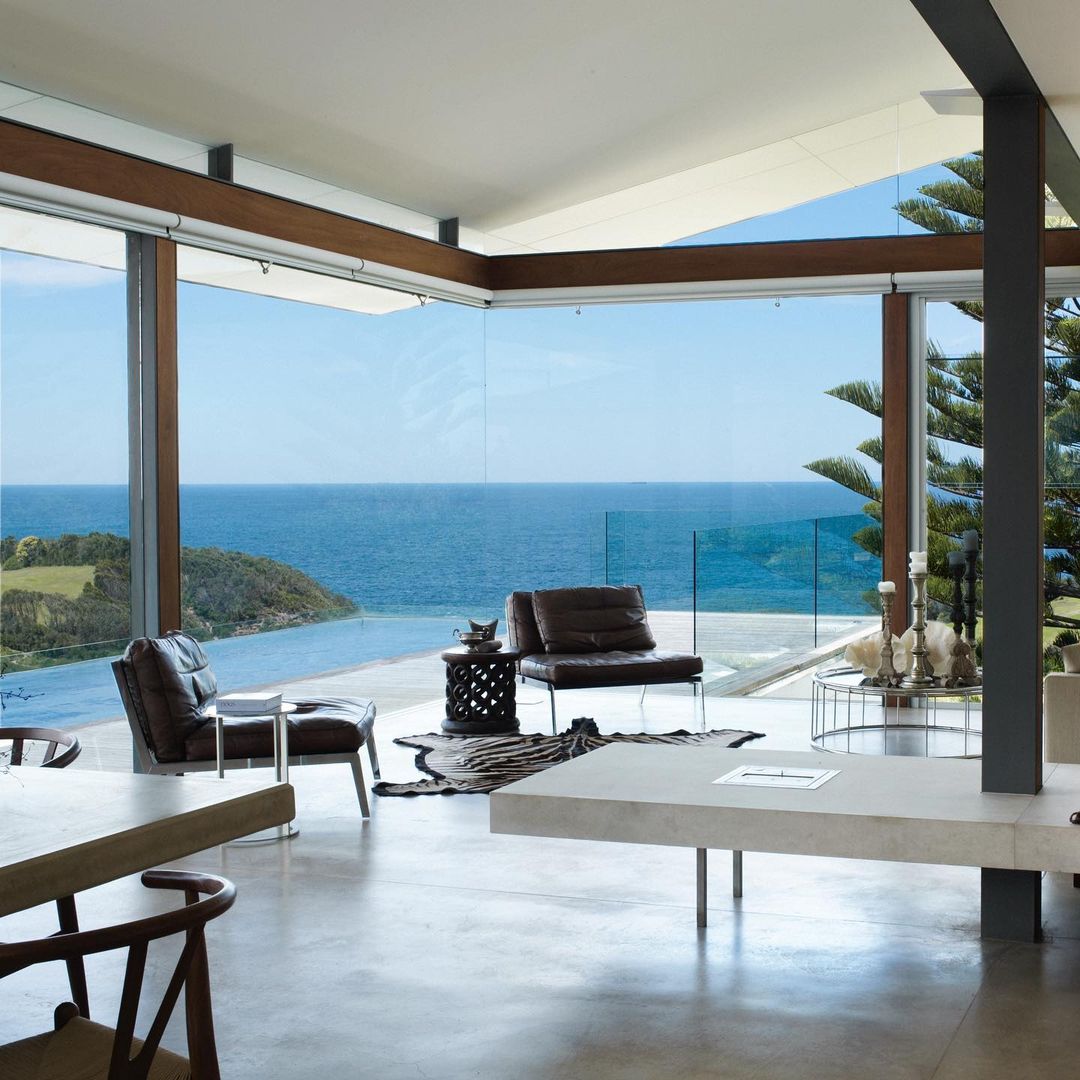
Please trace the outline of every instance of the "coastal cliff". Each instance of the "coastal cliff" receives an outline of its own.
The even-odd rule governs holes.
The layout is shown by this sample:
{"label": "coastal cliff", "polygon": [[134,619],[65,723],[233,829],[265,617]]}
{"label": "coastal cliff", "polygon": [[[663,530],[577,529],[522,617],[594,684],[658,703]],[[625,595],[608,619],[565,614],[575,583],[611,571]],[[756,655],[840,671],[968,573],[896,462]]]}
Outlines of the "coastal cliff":
{"label": "coastal cliff", "polygon": [[[0,541],[0,671],[14,671],[116,654],[130,635],[129,540],[109,533],[93,533],[84,536],[68,534],[55,538],[9,536]],[[300,570],[273,559],[217,548],[182,548],[182,600],[184,629],[197,638],[234,636],[354,615],[360,611],[355,602],[322,586]]]}

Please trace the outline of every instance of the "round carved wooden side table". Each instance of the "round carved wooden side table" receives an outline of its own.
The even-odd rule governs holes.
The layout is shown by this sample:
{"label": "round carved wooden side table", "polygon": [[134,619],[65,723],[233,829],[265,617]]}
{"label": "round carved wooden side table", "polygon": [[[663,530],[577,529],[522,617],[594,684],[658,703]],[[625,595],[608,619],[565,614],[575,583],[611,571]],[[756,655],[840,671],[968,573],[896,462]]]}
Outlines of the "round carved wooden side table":
{"label": "round carved wooden side table", "polygon": [[522,654],[519,649],[507,648],[488,653],[476,652],[463,648],[455,648],[442,652],[441,657],[446,664],[446,714],[441,726],[444,731],[454,734],[505,734],[518,732],[519,724],[516,715],[516,662]]}

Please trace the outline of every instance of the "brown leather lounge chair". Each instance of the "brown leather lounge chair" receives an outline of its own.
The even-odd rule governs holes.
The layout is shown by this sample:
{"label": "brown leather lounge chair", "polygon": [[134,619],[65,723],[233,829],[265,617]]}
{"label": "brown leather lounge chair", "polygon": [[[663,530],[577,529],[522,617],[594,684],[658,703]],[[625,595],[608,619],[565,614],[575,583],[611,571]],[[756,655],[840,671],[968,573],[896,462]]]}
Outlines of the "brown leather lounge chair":
{"label": "brown leather lounge chair", "polygon": [[[214,701],[218,687],[205,654],[196,639],[173,630],[161,638],[136,638],[112,666],[132,733],[141,771],[150,774],[177,774],[217,769],[215,723],[202,714],[205,707]],[[366,743],[375,778],[380,776],[373,730],[376,708],[371,700],[347,697],[326,697],[295,701],[299,708],[288,717],[289,765],[344,763],[350,765],[363,817],[370,814],[359,750]],[[273,719],[269,717],[234,717],[223,721],[225,768],[273,767]]]}
{"label": "brown leather lounge chair", "polygon": [[546,686],[550,696],[553,735],[556,731],[555,690],[631,686],[646,686],[675,683],[689,683],[700,702],[701,729],[705,729],[704,691],[702,684],[703,659],[696,655],[658,651],[648,621],[640,585],[584,587],[511,593],[505,605],[510,642],[524,654],[517,663],[521,679]]}

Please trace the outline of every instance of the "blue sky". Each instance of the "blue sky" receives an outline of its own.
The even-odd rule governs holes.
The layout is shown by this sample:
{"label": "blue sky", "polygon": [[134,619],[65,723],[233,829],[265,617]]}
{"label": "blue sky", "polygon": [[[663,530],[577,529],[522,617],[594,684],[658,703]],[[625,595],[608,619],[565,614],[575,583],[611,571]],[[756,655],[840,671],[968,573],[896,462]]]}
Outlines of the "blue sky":
{"label": "blue sky", "polygon": [[[811,479],[802,466],[814,457],[847,452],[878,429],[875,420],[823,394],[839,381],[877,377],[880,353],[880,299],[864,297],[622,305],[561,309],[482,312],[446,304],[372,317],[193,285],[180,286],[181,478],[186,483],[759,480]],[[126,481],[125,317],[123,275],[23,256],[0,256],[0,478],[5,483],[122,483]],[[687,242],[733,242],[914,232],[891,208],[939,168],[875,184],[758,220],[733,225]],[[956,349],[978,346],[974,323],[949,311],[937,323]]]}

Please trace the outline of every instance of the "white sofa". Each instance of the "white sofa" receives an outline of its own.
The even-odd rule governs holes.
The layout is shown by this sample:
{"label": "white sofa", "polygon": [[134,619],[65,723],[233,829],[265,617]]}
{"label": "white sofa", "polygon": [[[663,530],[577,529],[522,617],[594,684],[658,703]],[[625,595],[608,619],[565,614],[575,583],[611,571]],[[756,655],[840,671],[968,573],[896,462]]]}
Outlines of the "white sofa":
{"label": "white sofa", "polygon": [[1080,643],[1063,647],[1062,652],[1065,671],[1048,673],[1044,678],[1044,756],[1047,761],[1058,763],[1080,763]]}

